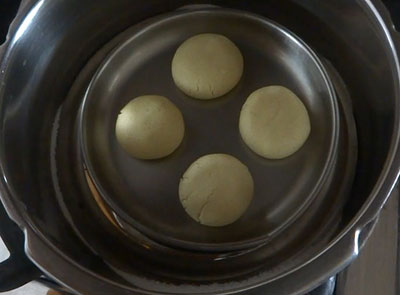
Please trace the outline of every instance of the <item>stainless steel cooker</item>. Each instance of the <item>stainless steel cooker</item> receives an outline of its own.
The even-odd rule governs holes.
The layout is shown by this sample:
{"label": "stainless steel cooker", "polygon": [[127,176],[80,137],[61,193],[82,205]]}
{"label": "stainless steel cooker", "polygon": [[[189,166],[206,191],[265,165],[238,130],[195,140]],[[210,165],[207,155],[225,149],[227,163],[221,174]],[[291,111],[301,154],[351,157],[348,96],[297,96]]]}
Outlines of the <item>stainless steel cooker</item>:
{"label": "stainless steel cooker", "polygon": [[[25,250],[30,259],[44,273],[77,294],[223,294],[244,292],[248,294],[303,294],[339,271],[355,259],[370,233],[388,196],[397,180],[399,169],[399,126],[400,74],[398,55],[399,40],[386,9],[379,0],[204,1],[40,0],[25,5],[12,27],[1,56],[0,79],[0,125],[1,199],[10,217],[24,230]],[[263,47],[263,33],[274,36],[260,28],[258,33],[250,20],[258,24],[263,23],[294,39],[299,47],[310,53],[297,60],[283,59],[283,64],[296,69],[290,82],[311,100],[305,103],[312,109],[330,109],[322,119],[313,122],[332,122],[332,125],[314,124],[320,135],[309,140],[327,146],[330,156],[317,191],[298,212],[293,208],[303,186],[295,187],[291,205],[281,210],[293,219],[275,231],[254,225],[253,236],[237,235],[239,241],[252,241],[225,248],[214,247],[204,239],[188,243],[176,243],[167,238],[175,234],[182,240],[195,227],[177,219],[167,219],[164,228],[144,221],[146,215],[126,206],[126,200],[117,198],[107,181],[113,181],[103,168],[104,181],[91,164],[92,159],[85,150],[85,141],[81,140],[83,110],[97,82],[104,78],[117,80],[116,73],[132,74],[125,51],[133,51],[150,41],[154,50],[147,58],[159,58],[160,45],[168,52],[189,32],[216,31],[227,34],[245,47],[252,36],[261,43],[244,51],[250,62],[249,70],[256,68],[256,54],[269,54]],[[295,167],[304,167],[295,174],[311,175],[318,163],[307,159],[307,151],[318,151],[316,143],[303,151]],[[232,232],[244,233],[232,227],[228,236],[214,231],[215,237],[222,237],[220,242],[231,244]],[[312,79],[318,72],[326,88],[316,88]],[[170,36],[158,44],[153,34],[158,31]],[[31,280],[39,275],[24,259],[23,267],[30,270]],[[293,56],[293,46],[282,47],[283,41],[275,48],[287,49],[287,56]],[[270,163],[278,171],[286,163]],[[157,186],[157,181],[148,176],[147,184]],[[317,66],[312,74],[308,57]],[[221,119],[224,124],[231,119],[225,114]],[[167,83],[155,84],[160,90]],[[180,222],[173,227],[169,220]],[[118,89],[125,87],[121,79]],[[229,104],[223,98],[220,104]],[[170,233],[163,237],[166,228]]]}

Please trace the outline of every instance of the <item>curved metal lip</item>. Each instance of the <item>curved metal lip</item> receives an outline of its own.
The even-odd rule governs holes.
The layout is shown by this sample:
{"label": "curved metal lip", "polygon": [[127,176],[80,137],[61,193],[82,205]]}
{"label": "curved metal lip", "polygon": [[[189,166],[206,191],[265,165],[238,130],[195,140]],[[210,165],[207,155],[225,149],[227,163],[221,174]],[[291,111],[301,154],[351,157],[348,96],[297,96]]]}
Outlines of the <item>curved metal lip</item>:
{"label": "curved metal lip", "polygon": [[[330,98],[333,130],[330,139],[330,145],[328,154],[322,172],[308,198],[286,222],[272,232],[266,234],[256,238],[243,241],[226,244],[199,243],[189,242],[174,238],[168,237],[163,235],[163,239],[153,239],[167,246],[178,247],[189,250],[224,251],[233,251],[242,250],[268,243],[270,241],[284,230],[294,223],[297,218],[308,208],[326,183],[333,171],[337,158],[339,138],[339,109],[335,89],[323,64],[315,52],[303,41],[298,36],[279,24],[267,18],[255,14],[234,9],[214,7],[212,8],[202,8],[190,11],[186,11],[182,10],[164,14],[148,20],[152,22],[146,28],[159,25],[171,18],[178,18],[184,15],[210,13],[229,13],[229,15],[244,16],[250,19],[279,30],[286,36],[301,46],[307,53],[316,65],[328,90]],[[96,187],[111,211],[115,213],[117,219],[121,220],[122,224],[129,225],[125,230],[129,233],[129,226],[131,226],[145,235],[152,239],[160,234],[152,230],[141,225],[135,222],[134,218],[126,213],[116,204],[103,187],[97,176],[94,168],[91,162],[87,146],[87,136],[85,127],[87,120],[87,101],[91,91],[94,82],[108,64],[110,60],[122,50],[125,44],[142,33],[142,27],[131,36],[111,52],[95,73],[87,89],[80,108],[78,121],[79,129],[79,139],[84,164]]]}
{"label": "curved metal lip", "polygon": [[[396,135],[392,141],[389,154],[378,182],[370,196],[360,211],[336,239],[331,242],[325,249],[318,254],[314,260],[321,256],[328,251],[348,234],[354,227],[359,226],[363,216],[370,210],[372,212],[366,217],[372,219],[377,215],[387,199],[389,194],[394,187],[399,177],[400,153],[399,145],[400,135],[400,113],[395,116],[396,129],[395,127]],[[34,234],[38,238],[64,261],[74,266],[91,277],[101,280],[124,291],[139,292],[143,294],[158,294],[155,292],[150,292],[138,288],[130,287],[114,282],[94,272],[80,266],[79,263],[69,257],[61,251],[40,231],[30,217],[16,201],[12,197],[12,189],[8,186],[3,163],[0,159],[0,190],[6,194],[0,196],[15,223],[16,222],[23,228],[27,240],[30,234]],[[393,28],[393,24],[387,12],[385,19],[380,14],[378,8],[381,12],[385,9],[382,3],[377,3],[379,0],[359,0],[360,5],[365,5],[372,11],[373,15],[378,21],[386,36],[390,44],[392,56],[394,60],[397,79],[397,94],[396,107],[400,107],[400,68],[398,54],[392,38],[399,38],[398,33]],[[234,293],[248,290],[259,287],[269,282],[248,286],[220,294]],[[5,59],[7,61],[10,52],[14,46],[13,43],[6,48]],[[6,62],[0,64],[0,70],[7,70]],[[0,83],[0,101],[3,93],[3,91]],[[298,267],[301,269],[304,265],[314,262],[312,260]],[[1,153],[0,158],[5,155]],[[380,8],[375,7],[380,4]],[[278,277],[277,280],[283,277]]]}
{"label": "curved metal lip", "polygon": [[[312,258],[290,271],[267,282],[261,282],[255,284],[242,291],[260,287],[271,282],[281,279],[288,275],[300,270],[322,256],[342,240],[349,234],[353,234],[357,241],[364,227],[376,218],[395,186],[400,175],[399,169],[400,165],[400,114],[398,111],[395,116],[395,128],[394,132],[395,136],[392,141],[387,159],[382,170],[383,170],[369,197],[357,214],[345,229],[321,251]],[[369,8],[368,12],[372,12],[385,34],[386,39],[390,45],[392,56],[394,60],[394,67],[397,79],[396,98],[396,109],[400,108],[400,64],[399,60],[400,50],[400,36],[399,32],[395,31],[393,23],[386,10],[386,19],[381,15],[376,5],[383,5],[383,3],[377,3],[378,0],[357,0],[361,5],[365,5]],[[398,38],[399,48],[396,50],[394,39]],[[381,6],[382,13],[384,13],[382,10],[387,8]],[[356,253],[357,256],[359,249],[355,249]],[[358,242],[355,246],[359,247]]]}
{"label": "curved metal lip", "polygon": [[[364,227],[376,218],[395,186],[399,178],[400,174],[399,168],[400,164],[400,114],[398,111],[395,116],[395,128],[394,132],[395,136],[392,141],[387,159],[385,162],[383,170],[369,197],[357,214],[350,222],[348,226],[332,241],[321,251],[311,259],[288,272],[269,281],[270,282],[281,279],[288,275],[300,270],[322,256],[342,240],[349,234],[353,234],[359,248],[358,239]],[[392,56],[394,60],[394,67],[397,79],[396,82],[397,86],[396,91],[396,109],[400,108],[400,64],[399,60],[400,50],[400,34],[395,29],[392,21],[387,11],[385,20],[375,5],[381,5],[382,14],[385,8],[382,3],[377,3],[379,0],[356,0],[362,5],[367,5],[369,10],[379,23],[385,34],[386,39],[390,45]],[[260,282],[259,284],[255,284],[244,290],[260,287],[269,282]],[[396,46],[394,40],[397,38],[399,48],[396,51]],[[359,249],[355,249],[356,253],[357,256]]]}

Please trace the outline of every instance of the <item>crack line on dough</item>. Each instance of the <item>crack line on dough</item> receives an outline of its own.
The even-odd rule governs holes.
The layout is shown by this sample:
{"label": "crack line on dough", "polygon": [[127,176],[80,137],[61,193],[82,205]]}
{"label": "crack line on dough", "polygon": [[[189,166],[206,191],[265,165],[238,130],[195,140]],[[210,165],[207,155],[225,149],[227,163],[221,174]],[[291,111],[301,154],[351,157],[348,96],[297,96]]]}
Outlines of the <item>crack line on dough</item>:
{"label": "crack line on dough", "polygon": [[201,221],[201,217],[206,206],[209,202],[211,197],[215,194],[215,190],[216,189],[212,190],[210,194],[207,197],[205,202],[202,206],[200,210],[200,212],[197,218],[200,222],[200,223],[204,223]]}

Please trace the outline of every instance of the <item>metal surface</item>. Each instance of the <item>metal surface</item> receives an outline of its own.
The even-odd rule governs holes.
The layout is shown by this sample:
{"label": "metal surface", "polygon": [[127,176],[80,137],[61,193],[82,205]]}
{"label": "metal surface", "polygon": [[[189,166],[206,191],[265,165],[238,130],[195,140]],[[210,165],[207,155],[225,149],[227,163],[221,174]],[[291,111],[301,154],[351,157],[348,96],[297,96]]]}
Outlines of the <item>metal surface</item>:
{"label": "metal surface", "polygon": [[[331,277],[321,286],[307,294],[308,295],[331,295],[335,294],[335,290],[336,284],[336,277]],[[338,294],[336,294],[336,295],[340,295]]]}
{"label": "metal surface", "polygon": [[[119,276],[91,251],[95,249],[107,261],[143,278],[158,276],[162,282],[168,282],[168,290],[154,282],[149,286],[172,292],[177,283],[166,279],[166,265],[173,260],[177,267],[170,270],[196,278],[197,256],[185,260],[174,252],[170,255],[156,254],[156,245],[132,241],[116,231],[93,201],[85,198],[91,193],[82,193],[84,185],[77,180],[62,178],[64,205],[62,209],[57,198],[50,167],[50,136],[56,114],[75,78],[95,51],[125,28],[157,14],[175,9],[188,1],[96,1],[96,8],[90,0],[45,0],[39,2],[20,26],[16,26],[1,63],[0,74],[1,120],[0,124],[1,192],[1,198],[11,216],[26,232],[26,249],[32,260],[51,276],[83,294],[131,294],[145,292]],[[333,198],[330,208],[340,211],[335,204],[343,198],[348,200],[341,215],[341,223],[337,228],[333,227],[339,219],[326,208],[310,222],[321,226],[291,242],[296,247],[276,247],[280,253],[252,251],[252,259],[232,260],[224,265],[224,261],[213,260],[214,272],[226,277],[218,277],[216,285],[210,278],[215,273],[198,272],[197,280],[203,279],[210,284],[205,287],[196,285],[198,293],[220,293],[250,289],[267,294],[302,294],[340,270],[357,256],[361,245],[367,238],[372,224],[397,180],[400,157],[398,153],[399,65],[389,19],[379,1],[317,0],[287,1],[217,1],[221,5],[256,12],[282,24],[302,38],[321,56],[325,57],[335,68],[352,100],[359,138],[357,172],[350,199],[345,193],[339,199]],[[63,156],[57,171],[58,176],[74,172],[79,179],[79,168],[71,170],[77,156],[74,148],[65,148],[75,144],[72,137],[59,137],[59,142],[66,152]],[[63,118],[74,117],[73,113],[66,113]],[[262,269],[255,267],[260,262],[264,263]],[[183,292],[194,290],[186,287]],[[335,222],[326,222],[331,217]]]}
{"label": "metal surface", "polygon": [[[260,260],[263,265],[264,272],[261,277],[253,278],[261,281],[274,280],[278,273],[283,273],[302,263],[302,259],[313,256],[320,243],[329,239],[335,231],[341,209],[349,191],[353,176],[357,150],[355,129],[349,97],[340,80],[334,74],[332,67],[325,63],[335,84],[335,88],[341,99],[340,110],[341,114],[339,144],[339,156],[341,160],[334,169],[335,174],[330,176],[329,184],[316,198],[305,214],[289,229],[265,246],[242,252],[219,253],[221,254],[188,252],[162,246],[137,232],[129,231],[129,240],[123,232],[118,232],[108,218],[113,214],[104,215],[104,205],[100,204],[87,184],[86,176],[82,168],[81,149],[77,140],[76,116],[89,83],[98,66],[111,49],[131,35],[132,28],[118,36],[99,51],[81,72],[65,101],[53,127],[53,146],[56,150],[52,166],[57,188],[57,196],[65,214],[77,232],[91,249],[105,260],[112,269],[134,285],[153,291],[179,293],[189,289],[195,292],[189,282],[206,282],[225,280],[232,276],[248,274],[257,269],[260,273]],[[239,286],[238,282],[231,281],[227,283],[221,283],[208,286],[209,291],[220,292],[222,288],[231,288]],[[296,255],[301,250],[302,256],[282,262],[286,257]],[[69,139],[75,139],[71,145],[61,144]],[[67,154],[73,155],[73,160],[64,156]],[[147,280],[142,279],[145,272]],[[104,243],[110,239],[113,243]],[[166,280],[171,284],[164,284]]]}
{"label": "metal surface", "polygon": [[[179,11],[150,20],[132,29],[126,40],[106,58],[91,82],[82,107],[82,141],[85,164],[100,193],[117,216],[153,239],[170,245],[192,249],[225,251],[250,247],[270,240],[295,221],[308,207],[324,186],[329,186],[328,180],[336,161],[339,130],[339,113],[333,87],[317,56],[300,40],[282,27],[259,16],[238,11],[217,8]],[[227,153],[239,159],[250,169],[255,183],[254,199],[244,216],[237,222],[221,228],[206,227],[196,222],[186,214],[179,201],[178,192],[179,181],[187,168],[197,159],[204,155],[213,153]],[[254,91],[268,85],[283,85],[295,92],[304,102],[310,114],[312,129],[311,135],[303,148],[292,156],[283,160],[267,160],[256,155],[247,148],[240,137],[238,126],[240,110],[248,96]],[[240,48],[245,60],[245,74],[237,87],[222,98],[206,102],[195,100],[183,94],[174,84],[171,73],[171,61],[178,46],[191,35],[210,32],[226,35]],[[115,136],[115,122],[120,111],[132,98],[147,94],[156,94],[168,97],[184,113],[186,134],[184,142],[176,152],[168,157],[157,161],[143,161],[132,158],[119,145]]]}
{"label": "metal surface", "polygon": [[400,258],[398,252],[400,244],[398,243],[399,199],[399,191],[396,187],[387,203],[383,208],[374,230],[359,257],[346,269],[338,275],[337,288],[336,295],[374,295],[378,294],[391,295],[395,295],[399,294],[396,285],[399,278],[399,274],[396,268]]}
{"label": "metal surface", "polygon": [[0,203],[0,236],[3,237],[3,240],[9,251],[8,257],[0,261],[0,292],[9,291],[40,277],[41,273],[31,262],[25,255],[24,246],[24,235],[16,224],[10,220],[2,205]]}

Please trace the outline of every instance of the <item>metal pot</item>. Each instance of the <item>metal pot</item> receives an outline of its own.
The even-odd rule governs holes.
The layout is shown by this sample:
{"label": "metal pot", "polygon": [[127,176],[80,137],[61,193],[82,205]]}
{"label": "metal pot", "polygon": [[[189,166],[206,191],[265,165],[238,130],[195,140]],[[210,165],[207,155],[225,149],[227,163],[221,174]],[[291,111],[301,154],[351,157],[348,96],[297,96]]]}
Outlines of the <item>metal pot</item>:
{"label": "metal pot", "polygon": [[[383,206],[397,180],[399,169],[399,134],[400,71],[397,51],[400,44],[388,14],[381,2],[368,0],[350,1],[345,0],[237,1],[135,1],[121,0],[109,1],[69,0],[42,0],[26,5],[13,25],[1,59],[0,77],[1,121],[1,199],[10,217],[24,230],[25,250],[31,261],[47,275],[79,294],[139,294],[180,293],[215,294],[240,292],[274,294],[300,294],[311,289],[346,266],[355,258],[368,237]],[[96,198],[81,163],[81,156],[75,141],[77,115],[80,101],[89,81],[106,55],[124,39],[129,30],[119,35],[124,30],[151,17],[180,8],[185,4],[218,4],[219,5],[256,13],[278,22],[302,38],[324,61],[341,99],[343,128],[342,145],[346,147],[341,163],[343,174],[332,176],[341,184],[307,214],[293,231],[283,232],[276,242],[246,251],[212,254],[187,253],[158,244],[140,235],[133,241],[115,228],[105,205]],[[351,139],[353,115],[358,136],[357,146]],[[350,165],[356,159],[354,182]],[[32,279],[39,274],[31,270]],[[294,232],[293,239],[287,237]]]}

